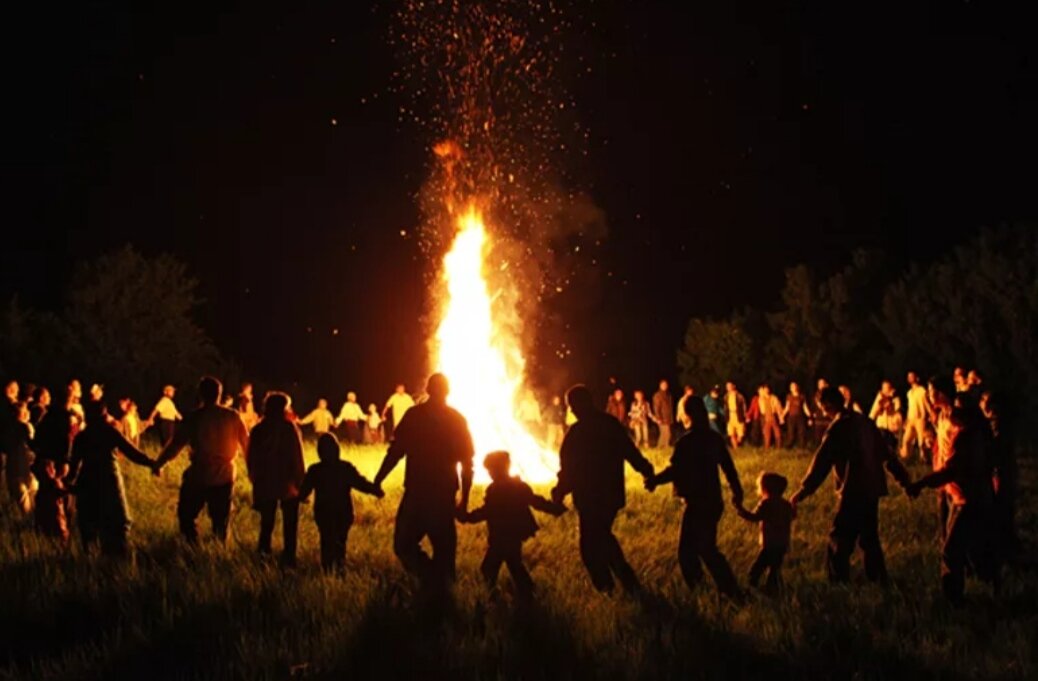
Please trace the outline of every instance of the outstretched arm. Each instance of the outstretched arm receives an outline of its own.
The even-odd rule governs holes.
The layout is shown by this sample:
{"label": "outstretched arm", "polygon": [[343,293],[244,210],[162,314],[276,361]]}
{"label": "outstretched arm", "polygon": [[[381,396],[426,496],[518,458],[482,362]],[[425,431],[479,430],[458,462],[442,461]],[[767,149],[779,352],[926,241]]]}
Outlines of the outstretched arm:
{"label": "outstretched arm", "polygon": [[825,437],[818,449],[801,484],[801,488],[792,496],[791,501],[794,505],[813,494],[826,478],[832,467],[833,451],[836,446],[833,442],[830,431]]}
{"label": "outstretched arm", "polygon": [[404,456],[405,452],[401,445],[401,440],[398,436],[390,445],[379,469],[373,481],[376,487],[380,487],[385,478],[389,475]]}
{"label": "outstretched arm", "polygon": [[738,472],[735,466],[726,442],[722,438],[718,438],[721,447],[719,464],[732,492],[732,501],[737,507],[741,506],[744,494],[739,477]]}
{"label": "outstretched arm", "polygon": [[535,494],[531,491],[531,495],[529,501],[529,505],[535,509],[555,516],[562,515],[566,509],[564,505],[552,501],[539,495]]}
{"label": "outstretched arm", "polygon": [[178,455],[181,451],[190,441],[190,427],[186,426],[177,430],[172,441],[166,446],[154,462],[154,466],[156,471]]}
{"label": "outstretched arm", "polygon": [[473,478],[473,459],[475,454],[473,441],[471,435],[466,426],[464,433],[462,445],[461,470],[460,478],[461,488],[461,498],[458,505],[462,512],[467,511]]}
{"label": "outstretched arm", "polygon": [[367,479],[358,471],[353,467],[351,478],[351,487],[363,493],[380,498],[384,497],[385,493],[379,485]]}
{"label": "outstretched arm", "polygon": [[738,504],[735,509],[737,514],[738,515],[745,520],[752,522],[760,522],[761,520],[759,513],[760,506],[759,505],[752,511],[747,510],[746,508]]}
{"label": "outstretched arm", "polygon": [[154,468],[155,462],[126,439],[123,435],[113,428],[110,432],[113,440],[113,446],[123,453],[129,461],[145,467]]}

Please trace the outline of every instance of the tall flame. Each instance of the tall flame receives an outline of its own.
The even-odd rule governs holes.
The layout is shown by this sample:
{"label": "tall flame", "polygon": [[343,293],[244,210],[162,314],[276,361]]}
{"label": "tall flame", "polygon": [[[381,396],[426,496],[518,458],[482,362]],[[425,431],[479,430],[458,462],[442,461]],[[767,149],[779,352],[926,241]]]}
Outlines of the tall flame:
{"label": "tall flame", "polygon": [[433,363],[450,381],[449,402],[467,418],[476,449],[476,481],[486,481],[486,473],[480,464],[483,456],[491,451],[503,449],[510,452],[513,472],[528,482],[549,482],[558,471],[558,458],[541,444],[516,417],[516,408],[523,386],[524,359],[518,342],[507,325],[495,322],[490,288],[484,274],[485,259],[488,251],[488,235],[482,216],[476,208],[470,207],[458,220],[458,230],[451,249],[444,258],[442,275],[446,284],[447,297],[443,304],[443,316],[436,333]]}

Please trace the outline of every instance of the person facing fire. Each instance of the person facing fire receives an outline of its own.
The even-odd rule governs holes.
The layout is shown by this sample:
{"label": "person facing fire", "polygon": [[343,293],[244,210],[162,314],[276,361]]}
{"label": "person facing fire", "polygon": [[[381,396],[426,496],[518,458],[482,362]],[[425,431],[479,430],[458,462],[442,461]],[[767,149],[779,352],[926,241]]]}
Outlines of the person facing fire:
{"label": "person facing fire", "polygon": [[[374,481],[379,488],[401,459],[407,456],[404,480],[404,494],[398,509],[394,534],[394,551],[406,570],[417,576],[429,586],[443,586],[455,580],[457,537],[454,516],[466,513],[472,484],[474,447],[467,422],[461,414],[446,403],[449,387],[448,380],[443,374],[435,373],[427,380],[428,401],[406,410]],[[434,553],[431,557],[422,550],[419,542],[428,536]],[[459,479],[461,496],[458,501]]]}
{"label": "person facing fire", "polygon": [[579,520],[580,554],[594,587],[601,592],[611,592],[617,579],[627,592],[639,590],[639,582],[612,530],[615,517],[626,504],[624,469],[625,460],[648,481],[654,474],[653,466],[634,445],[622,424],[615,417],[595,409],[590,389],[583,385],[576,385],[567,392],[566,400],[577,420],[566,434],[560,452],[560,468],[556,484],[551,495],[554,503],[562,503],[567,495],[572,494]]}
{"label": "person facing fire", "polygon": [[749,583],[751,587],[756,588],[764,572],[768,570],[768,576],[765,586],[765,592],[774,593],[781,585],[781,568],[790,544],[792,522],[796,517],[796,508],[783,497],[789,483],[785,477],[773,472],[762,472],[757,482],[760,501],[752,512],[741,506],[736,507],[737,514],[747,521],[760,523],[760,551],[750,570]]}
{"label": "person facing fire", "polygon": [[726,432],[733,449],[740,445],[745,435],[745,425],[747,410],[745,398],[738,391],[734,383],[728,382],[726,386],[725,404],[728,421]]}
{"label": "person facing fire", "polygon": [[366,419],[363,410],[357,401],[357,396],[355,392],[351,391],[347,395],[346,400],[343,404],[339,414],[336,420],[336,427],[344,424],[346,441],[350,444],[360,444],[362,441],[361,423]]}
{"label": "person facing fire", "polygon": [[626,405],[624,401],[624,393],[622,389],[617,388],[611,393],[607,402],[605,411],[620,423],[627,424],[627,412]]}
{"label": "person facing fire", "polygon": [[492,594],[497,592],[496,584],[502,563],[507,566],[519,596],[528,599],[533,593],[533,581],[522,560],[522,543],[536,533],[538,526],[531,512],[531,508],[557,516],[565,512],[565,507],[535,494],[528,484],[517,477],[510,476],[510,454],[506,451],[497,451],[486,455],[484,465],[490,475],[492,481],[485,491],[484,505],[463,516],[462,521],[468,523],[486,522],[488,527],[488,546],[481,568],[481,572]]}
{"label": "person facing fire", "polygon": [[674,409],[673,399],[669,391],[669,383],[662,379],[659,383],[659,388],[652,398],[652,410],[653,418],[659,429],[659,435],[656,447],[663,448],[671,446]]}

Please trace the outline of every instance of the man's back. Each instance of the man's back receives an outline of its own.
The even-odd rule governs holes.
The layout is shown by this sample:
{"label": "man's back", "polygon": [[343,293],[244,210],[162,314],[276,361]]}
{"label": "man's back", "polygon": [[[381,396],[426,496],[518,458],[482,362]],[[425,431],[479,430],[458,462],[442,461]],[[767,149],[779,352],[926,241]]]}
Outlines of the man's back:
{"label": "man's back", "polygon": [[244,452],[248,440],[245,426],[239,414],[233,410],[215,405],[207,405],[196,410],[185,418],[183,427],[171,446],[184,445],[182,437],[191,448],[191,474],[196,482],[207,485],[218,485],[232,482],[234,478],[233,460],[240,448]]}
{"label": "man's back", "polygon": [[887,445],[883,442],[881,434],[872,421],[863,415],[852,411],[843,411],[832,423],[827,431],[808,475],[809,479],[821,481],[831,467],[836,477],[836,490],[842,497],[856,499],[874,499],[887,495],[886,475],[884,469]]}
{"label": "man's back", "polygon": [[474,448],[466,420],[459,412],[443,403],[427,402],[407,410],[396,431],[395,438],[390,448],[390,456],[406,456],[404,484],[409,493],[437,497],[451,497],[458,488],[458,465],[471,468]]}
{"label": "man's back", "polygon": [[563,442],[560,453],[560,485],[567,491],[571,490],[578,508],[594,506],[612,509],[622,508],[625,502],[624,461],[629,460],[641,472],[653,469],[627,435],[626,430],[616,419],[602,412],[595,411],[581,417],[570,429]]}
{"label": "man's back", "polygon": [[689,505],[710,510],[723,510],[720,480],[720,469],[728,467],[730,471],[734,469],[724,438],[710,428],[700,428],[688,432],[677,441],[671,461],[674,476],[673,480],[677,494],[686,499]]}

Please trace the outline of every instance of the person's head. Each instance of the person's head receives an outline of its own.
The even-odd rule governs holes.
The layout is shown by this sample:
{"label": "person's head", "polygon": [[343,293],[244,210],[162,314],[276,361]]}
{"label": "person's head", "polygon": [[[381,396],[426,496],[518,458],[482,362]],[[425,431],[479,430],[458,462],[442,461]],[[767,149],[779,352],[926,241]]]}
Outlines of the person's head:
{"label": "person's head", "polygon": [[16,381],[12,380],[5,385],[5,398],[12,404],[17,403],[19,396],[19,385]]}
{"label": "person's head", "polygon": [[67,393],[68,397],[78,401],[82,396],[82,390],[81,383],[76,379],[72,379],[67,386]]}
{"label": "person's head", "polygon": [[735,384],[732,382],[726,382],[725,387],[726,392],[730,393],[735,392],[736,388]]}
{"label": "person's head", "polygon": [[247,382],[242,384],[240,394],[244,397],[253,397],[253,384]]}
{"label": "person's head", "polygon": [[351,391],[349,391],[347,395],[347,401],[352,403],[357,401],[357,396],[355,392]]}
{"label": "person's head", "polygon": [[397,384],[395,388],[395,392],[398,394],[404,394],[406,390],[406,388],[404,384]]}
{"label": "person's head", "polygon": [[800,390],[799,385],[795,381],[790,383],[789,388],[790,393],[794,395],[800,395]]}
{"label": "person's head", "polygon": [[484,466],[494,482],[499,482],[508,478],[510,474],[510,456],[508,451],[493,451],[484,458]]}
{"label": "person's head", "polygon": [[594,409],[591,392],[584,384],[578,384],[571,387],[566,394],[566,404],[578,420],[590,414]]}
{"label": "person's head", "polygon": [[124,413],[129,413],[132,402],[128,397],[123,397],[118,400],[119,410]]}
{"label": "person's head", "polygon": [[838,389],[827,385],[821,392],[819,398],[819,403],[824,413],[828,416],[834,416],[844,410],[846,403],[843,395]]}
{"label": "person's head", "polygon": [[164,396],[170,399],[174,399],[176,392],[174,385],[166,385],[163,389],[163,396]]}
{"label": "person's head", "polygon": [[44,477],[50,480],[55,480],[57,477],[57,471],[55,461],[51,459],[47,459],[43,461],[42,469],[44,474]]}
{"label": "person's head", "polygon": [[99,401],[103,399],[104,391],[104,385],[95,383],[91,385],[89,392],[89,396],[92,401]]}
{"label": "person's head", "polygon": [[643,391],[639,390],[635,390],[634,393],[634,399],[636,402],[640,402],[644,400],[644,395]]}
{"label": "person's head", "polygon": [[265,396],[263,410],[265,418],[285,418],[291,403],[291,399],[286,393],[278,391],[270,391]]}
{"label": "person's head", "polygon": [[906,380],[908,384],[913,387],[919,383],[918,375],[913,371],[908,371]]}
{"label": "person's head", "polygon": [[368,406],[368,412],[371,414],[377,414],[377,408],[376,404],[372,403],[371,402]]}
{"label": "person's head", "polygon": [[318,409],[325,410],[328,408],[328,403],[326,399],[322,398],[321,397],[318,401],[317,405]]}
{"label": "person's head", "polygon": [[710,391],[710,395],[715,399],[719,397],[721,393],[721,389],[720,385],[714,385]]}
{"label": "person's head", "polygon": [[198,395],[201,402],[205,405],[214,405],[219,404],[222,391],[222,385],[220,381],[214,377],[210,376],[205,376],[200,381],[198,388]]}
{"label": "person's head", "polygon": [[685,415],[690,421],[690,428],[693,430],[699,430],[709,427],[709,420],[707,411],[703,399],[697,396],[691,396],[684,402],[684,411]]}
{"label": "person's head", "polygon": [[683,389],[683,394],[687,396],[690,396],[694,394],[694,390],[692,386],[690,385],[685,385]]}
{"label": "person's head", "polygon": [[817,381],[817,390],[822,391],[830,386],[828,382],[825,378],[819,378]]}
{"label": "person's head", "polygon": [[317,451],[320,461],[325,462],[330,462],[339,460],[341,453],[340,445],[335,435],[331,433],[324,433],[319,437],[317,445]]}
{"label": "person's head", "polygon": [[954,382],[946,376],[934,376],[929,379],[927,390],[929,399],[932,405],[936,408],[951,408],[953,398],[956,392]]}
{"label": "person's head", "polygon": [[562,402],[561,396],[557,395],[555,395],[552,399],[552,404],[555,406],[560,406]]}
{"label": "person's head", "polygon": [[761,384],[758,389],[758,394],[763,397],[766,397],[770,395],[770,387],[765,384]]}
{"label": "person's head", "polygon": [[888,380],[883,380],[881,384],[881,393],[886,396],[891,396],[894,394],[894,390],[892,382]]}
{"label": "person's head", "polygon": [[41,407],[47,408],[51,403],[51,394],[47,388],[41,386],[35,391],[34,398],[35,403]]}
{"label": "person's head", "polygon": [[787,479],[782,475],[772,472],[762,472],[758,479],[758,489],[761,497],[766,498],[781,498],[787,489],[788,483]]}
{"label": "person's head", "polygon": [[102,400],[90,400],[84,408],[85,423],[90,426],[103,423],[107,420],[108,412],[106,405]]}
{"label": "person's head", "polygon": [[621,389],[618,388],[613,391],[613,399],[617,402],[623,401],[624,394]]}
{"label": "person's head", "polygon": [[969,386],[977,386],[981,384],[982,380],[978,372],[974,368],[967,373],[966,381]]}
{"label": "person's head", "polygon": [[431,401],[444,403],[449,393],[449,383],[447,377],[441,373],[434,373],[429,377],[426,388],[426,391]]}
{"label": "person's head", "polygon": [[24,400],[16,402],[15,407],[15,412],[16,418],[19,422],[26,423],[30,422],[30,416],[29,403]]}
{"label": "person's head", "polygon": [[844,400],[845,406],[850,406],[852,399],[852,395],[851,391],[849,387],[845,385],[839,385],[838,389]]}
{"label": "person's head", "polygon": [[669,384],[667,380],[661,380],[659,383],[659,390],[663,392],[667,392],[669,389]]}

